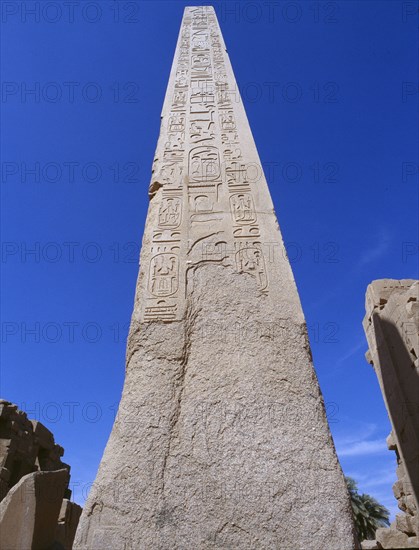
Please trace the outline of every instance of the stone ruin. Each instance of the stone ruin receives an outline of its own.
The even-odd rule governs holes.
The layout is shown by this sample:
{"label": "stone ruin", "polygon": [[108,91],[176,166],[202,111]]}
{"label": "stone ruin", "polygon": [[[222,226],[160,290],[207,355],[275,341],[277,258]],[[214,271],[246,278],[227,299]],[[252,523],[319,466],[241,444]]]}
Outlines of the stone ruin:
{"label": "stone ruin", "polygon": [[401,512],[389,528],[381,528],[376,531],[376,541],[363,541],[362,549],[419,548],[419,355],[419,281],[382,279],[374,281],[368,286],[366,297],[366,315],[363,323],[369,346],[366,356],[369,363],[374,366],[392,426],[392,431],[387,440],[388,449],[396,451],[397,463],[397,480],[392,488]]}
{"label": "stone ruin", "polygon": [[41,422],[28,419],[26,413],[18,409],[16,405],[4,400],[0,400],[0,548],[10,550],[47,550],[71,550],[82,507],[70,501],[72,491],[68,488],[70,477],[70,466],[60,460],[65,450],[55,443],[53,435]]}

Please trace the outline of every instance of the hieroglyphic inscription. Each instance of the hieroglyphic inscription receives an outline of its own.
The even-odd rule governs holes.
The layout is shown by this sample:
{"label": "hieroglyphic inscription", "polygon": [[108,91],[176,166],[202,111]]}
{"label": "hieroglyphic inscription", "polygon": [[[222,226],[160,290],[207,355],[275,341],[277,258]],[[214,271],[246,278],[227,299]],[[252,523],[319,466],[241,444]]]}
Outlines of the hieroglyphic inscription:
{"label": "hieroglyphic inscription", "polygon": [[159,227],[170,228],[175,228],[179,226],[181,220],[182,206],[182,198],[175,196],[167,196],[162,199],[160,206],[159,213]]}
{"label": "hieroglyphic inscription", "polygon": [[[206,260],[202,252],[206,246],[206,241],[223,232],[223,217],[222,213],[225,208],[219,189],[222,185],[222,173],[219,128],[217,117],[216,98],[216,88],[214,80],[211,50],[211,37],[208,16],[209,10],[204,7],[191,9],[192,18],[191,71],[191,90],[189,110],[189,152],[188,175],[189,239],[189,250],[188,263],[192,266]],[[209,261],[223,261],[217,255],[217,260],[213,258]]]}
{"label": "hieroglyphic inscription", "polygon": [[[240,143],[240,132],[233,107],[239,94],[229,86],[235,86],[234,78],[229,76],[218,26],[213,10],[205,7],[187,8],[183,19],[172,80],[170,107],[165,116],[161,132],[162,136],[153,170],[153,192],[160,188],[157,221],[157,226],[152,229],[152,239],[149,257],[144,315],[145,320],[172,320],[181,318],[186,288],[186,269],[202,261],[223,262],[227,257],[239,272],[249,274],[256,279],[259,289],[266,291],[268,284],[266,265],[260,240],[260,233],[249,171]],[[231,242],[227,255],[219,253],[221,238]],[[207,253],[197,257],[198,242]],[[218,251],[211,258],[207,252],[211,250]]]}
{"label": "hieroglyphic inscription", "polygon": [[178,290],[179,276],[179,260],[177,254],[173,253],[162,253],[155,256],[151,259],[149,283],[149,290],[152,295],[159,297],[165,297],[173,295]]}
{"label": "hieroglyphic inscription", "polygon": [[184,221],[183,188],[182,182],[187,160],[185,135],[188,130],[187,118],[191,63],[190,57],[191,31],[192,18],[185,13],[180,33],[174,79],[170,108],[161,131],[164,138],[163,146],[159,153],[162,157],[156,159],[153,169],[153,181],[158,182],[158,187],[162,186],[158,211],[157,227],[152,229],[152,239],[147,277],[146,297],[144,308],[144,320],[149,321],[155,320],[172,321],[182,314],[179,303],[183,287],[181,253],[186,241],[182,236],[182,222]]}
{"label": "hieroglyphic inscription", "polygon": [[248,172],[248,167],[242,153],[236,118],[233,107],[233,103],[239,96],[234,78],[232,82],[235,89],[230,89],[225,60],[217,21],[214,13],[209,13],[208,17],[210,28],[214,74],[214,81],[216,89],[216,101],[221,139],[221,146],[224,180],[228,188],[230,210],[232,219],[232,235],[234,244],[236,269],[240,272],[247,273],[253,276],[256,280],[260,290],[266,291],[268,284],[266,265],[261,242],[257,240],[260,236],[260,230],[258,225],[254,199],[252,195],[251,183]]}
{"label": "hieroglyphic inscription", "polygon": [[192,149],[189,154],[189,181],[190,185],[198,184],[199,186],[214,185],[214,182],[219,181],[221,174],[221,169],[218,148],[207,145]]}
{"label": "hieroglyphic inscription", "polygon": [[262,249],[260,243],[254,242],[238,241],[236,244],[236,261],[237,267],[240,272],[247,273],[256,278],[260,290],[265,290],[267,286],[267,281],[266,268]]}
{"label": "hieroglyphic inscription", "polygon": [[231,210],[234,222],[240,225],[244,225],[253,224],[257,221],[256,218],[256,214],[253,199],[250,193],[238,193],[230,196]]}

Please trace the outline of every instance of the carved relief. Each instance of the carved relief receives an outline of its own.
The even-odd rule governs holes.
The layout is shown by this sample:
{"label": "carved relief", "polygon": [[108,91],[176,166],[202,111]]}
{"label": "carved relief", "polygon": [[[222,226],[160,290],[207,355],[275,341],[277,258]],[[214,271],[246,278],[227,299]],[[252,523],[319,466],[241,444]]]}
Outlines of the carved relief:
{"label": "carved relief", "polygon": [[179,58],[178,68],[187,69],[189,66],[189,48],[181,48]]}
{"label": "carved relief", "polygon": [[218,106],[221,108],[226,108],[231,107],[231,103],[230,92],[231,91],[224,89],[217,91],[217,98]]}
{"label": "carved relief", "polygon": [[[188,80],[186,76],[178,76],[180,77],[176,77],[175,84],[175,88],[185,88],[185,90],[188,86]],[[186,72],[185,70],[184,72]]]}
{"label": "carved relief", "polygon": [[209,195],[205,194],[202,194],[191,197],[191,210],[195,213],[205,213],[212,212],[214,206],[213,199]]}
{"label": "carved relief", "polygon": [[186,105],[187,98],[187,94],[186,91],[182,90],[176,90],[173,97],[173,101],[172,106],[173,110],[184,110]]}
{"label": "carved relief", "polygon": [[179,151],[175,149],[176,150],[165,150],[164,155],[164,160],[169,161],[177,162],[181,162],[183,159],[183,155],[184,151]]}
{"label": "carved relief", "polygon": [[[229,257],[234,260],[238,272],[247,273],[256,279],[259,288],[264,291],[268,285],[265,261],[260,243],[260,231],[249,179],[248,165],[243,157],[232,104],[236,97],[229,88],[228,75],[224,60],[224,51],[215,17],[204,8],[200,7],[187,12],[182,29],[172,99],[167,125],[153,172],[153,181],[156,189],[163,186],[158,213],[158,226],[152,230],[148,284],[149,295],[145,304],[144,319],[170,321],[183,316],[181,304],[177,300],[184,291],[184,271],[181,267],[179,258],[188,253],[189,264],[197,258],[201,261],[223,261]],[[230,250],[221,236],[226,230],[230,237]],[[180,228],[187,220],[190,230],[184,233]],[[188,250],[187,238],[194,242],[193,250]],[[183,181],[187,187],[187,196],[182,196]],[[224,225],[230,221],[230,230]]]}
{"label": "carved relief", "polygon": [[205,261],[221,262],[228,258],[228,247],[227,242],[223,241],[219,241],[217,242],[210,242],[204,243],[202,250],[202,259]]}
{"label": "carved relief", "polygon": [[215,71],[214,74],[214,79],[217,87],[218,86],[222,86],[226,85],[227,81],[228,81],[226,72],[221,71]]}
{"label": "carved relief", "polygon": [[231,195],[230,200],[231,210],[234,222],[240,225],[249,225],[256,222],[256,214],[253,200],[252,196],[248,193],[239,193]]}
{"label": "carved relief", "polygon": [[174,113],[169,119],[169,132],[183,132],[185,129],[185,114],[181,113]]}
{"label": "carved relief", "polygon": [[185,152],[177,149],[165,149],[163,156],[164,160],[176,162],[182,162],[183,158],[183,153]]}
{"label": "carved relief", "polygon": [[155,231],[153,234],[153,242],[168,242],[166,243],[180,241],[181,237],[181,235],[180,231],[174,231],[169,229],[165,229],[160,231]]}
{"label": "carved relief", "polygon": [[230,131],[226,132],[222,132],[221,137],[223,145],[230,146],[234,145],[239,143],[239,140],[237,132],[233,131]]}
{"label": "carved relief", "polygon": [[150,265],[149,288],[150,293],[158,297],[163,297],[172,295],[178,290],[179,266],[178,256],[173,253],[162,253],[152,257]]}
{"label": "carved relief", "polygon": [[160,171],[156,175],[155,180],[159,181],[163,184],[172,185],[176,186],[176,187],[181,185],[181,180],[183,168],[179,163],[175,162],[171,162],[162,164]]}
{"label": "carved relief", "polygon": [[167,136],[167,140],[165,144],[165,149],[168,150],[175,150],[175,149],[183,151],[184,147],[184,133],[180,133],[176,132],[177,133],[169,133]]}
{"label": "carved relief", "polygon": [[218,149],[211,146],[202,146],[200,147],[196,147],[191,150],[189,154],[189,181],[192,183],[198,183],[203,184],[217,181],[220,177],[220,162]]}
{"label": "carved relief", "polygon": [[212,84],[208,81],[199,80],[200,86],[193,87],[191,94],[191,105],[196,103],[204,105],[214,106],[215,97],[213,88],[207,84]]}
{"label": "carved relief", "polygon": [[[191,102],[214,103],[214,97],[215,91],[213,82],[211,80],[203,79],[199,79],[191,82]],[[199,98],[199,100],[195,98]]]}
{"label": "carved relief", "polygon": [[194,120],[191,120],[189,129],[190,133],[190,138],[192,143],[201,143],[205,141],[211,141],[215,138],[215,134],[212,128],[214,124],[212,120],[211,112],[210,118],[198,117]]}
{"label": "carved relief", "polygon": [[201,78],[203,77],[210,78],[212,74],[212,69],[210,65],[209,66],[197,67],[192,68],[191,72],[192,78]]}
{"label": "carved relief", "polygon": [[158,300],[155,305],[150,305],[145,307],[145,312],[144,317],[144,321],[161,320],[171,321],[176,319],[177,305],[168,303],[164,300]]}
{"label": "carved relief", "polygon": [[220,118],[220,122],[222,130],[235,130],[236,126],[233,111],[229,110],[228,111],[222,112],[221,111]]}
{"label": "carved relief", "polygon": [[182,203],[180,197],[171,197],[167,198],[163,198],[160,205],[159,214],[159,227],[175,228],[179,226],[181,219],[181,215]]}
{"label": "carved relief", "polygon": [[237,244],[239,249],[236,253],[236,265],[238,272],[247,273],[254,277],[257,282],[259,290],[265,290],[268,283],[263,253],[259,243],[249,243],[246,242]]}
{"label": "carved relief", "polygon": [[189,201],[190,219],[192,226],[197,224],[200,226],[206,223],[214,223],[222,220],[222,214],[218,211],[217,213],[216,200],[216,194],[207,191],[205,187],[201,189],[195,188],[197,192],[189,195]]}
{"label": "carved relief", "polygon": [[193,24],[194,28],[206,28],[207,24],[207,16],[204,14],[195,14],[193,20]]}
{"label": "carved relief", "polygon": [[191,63],[192,69],[198,69],[208,67],[212,66],[211,65],[211,60],[209,52],[202,52],[200,53],[196,53],[191,56]]}
{"label": "carved relief", "polygon": [[205,50],[208,50],[210,45],[209,42],[209,36],[208,31],[204,30],[199,30],[201,31],[194,32],[192,35],[191,41],[192,45],[192,50],[193,52]]}
{"label": "carved relief", "polygon": [[225,170],[227,182],[229,187],[243,186],[244,184],[248,184],[248,177],[247,172],[246,165],[236,161],[227,161],[225,165]]}
{"label": "carved relief", "polygon": [[225,148],[223,151],[224,158],[227,160],[237,160],[241,158],[242,158],[242,156],[241,149],[237,147],[232,147],[230,148]]}
{"label": "carved relief", "polygon": [[170,242],[166,242],[162,241],[163,242],[157,242],[152,244],[151,251],[152,255],[155,256],[164,253],[168,253],[168,254],[172,253],[176,255],[177,254],[179,253],[179,249],[180,243],[176,241],[176,245]]}
{"label": "carved relief", "polygon": [[234,238],[255,238],[260,237],[260,231],[258,227],[259,226],[241,226],[237,227],[233,227],[233,234]]}

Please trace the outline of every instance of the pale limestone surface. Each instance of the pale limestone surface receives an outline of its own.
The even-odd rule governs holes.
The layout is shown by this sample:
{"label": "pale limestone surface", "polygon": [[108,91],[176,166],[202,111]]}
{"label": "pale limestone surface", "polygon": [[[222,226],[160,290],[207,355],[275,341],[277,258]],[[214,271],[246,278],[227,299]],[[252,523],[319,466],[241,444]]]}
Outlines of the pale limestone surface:
{"label": "pale limestone surface", "polygon": [[90,550],[107,548],[122,549],[349,549],[355,547],[351,506],[326,419],[324,404],[314,372],[303,313],[263,172],[213,8],[186,8],[162,113],[161,129],[150,188],[151,200],[143,239],[141,263],[127,351],[126,379],[119,411],[92,490],[82,514],[74,548]]}

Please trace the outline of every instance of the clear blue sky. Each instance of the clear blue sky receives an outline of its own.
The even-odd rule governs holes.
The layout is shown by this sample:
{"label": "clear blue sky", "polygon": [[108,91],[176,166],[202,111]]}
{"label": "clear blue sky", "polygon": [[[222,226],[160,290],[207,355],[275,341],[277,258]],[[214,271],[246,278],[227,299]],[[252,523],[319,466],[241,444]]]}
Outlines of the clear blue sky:
{"label": "clear blue sky", "polygon": [[[124,2],[82,1],[66,7],[63,2],[2,2],[2,312],[2,365],[1,396],[18,404],[51,429],[71,465],[75,499],[81,503],[93,479],[110,431],[123,384],[125,345],[134,296],[139,250],[147,207],[147,190],[160,121],[160,114],[185,1]],[[417,2],[344,0],[336,2],[218,2],[214,3],[266,173],[306,315],[316,367],[343,469],[359,482],[360,489],[374,495],[394,511],[396,504],[390,487],[395,479],[395,455],[386,450],[385,440],[390,428],[376,377],[364,357],[367,347],[362,327],[365,289],[372,279],[418,277],[417,117]]]}

